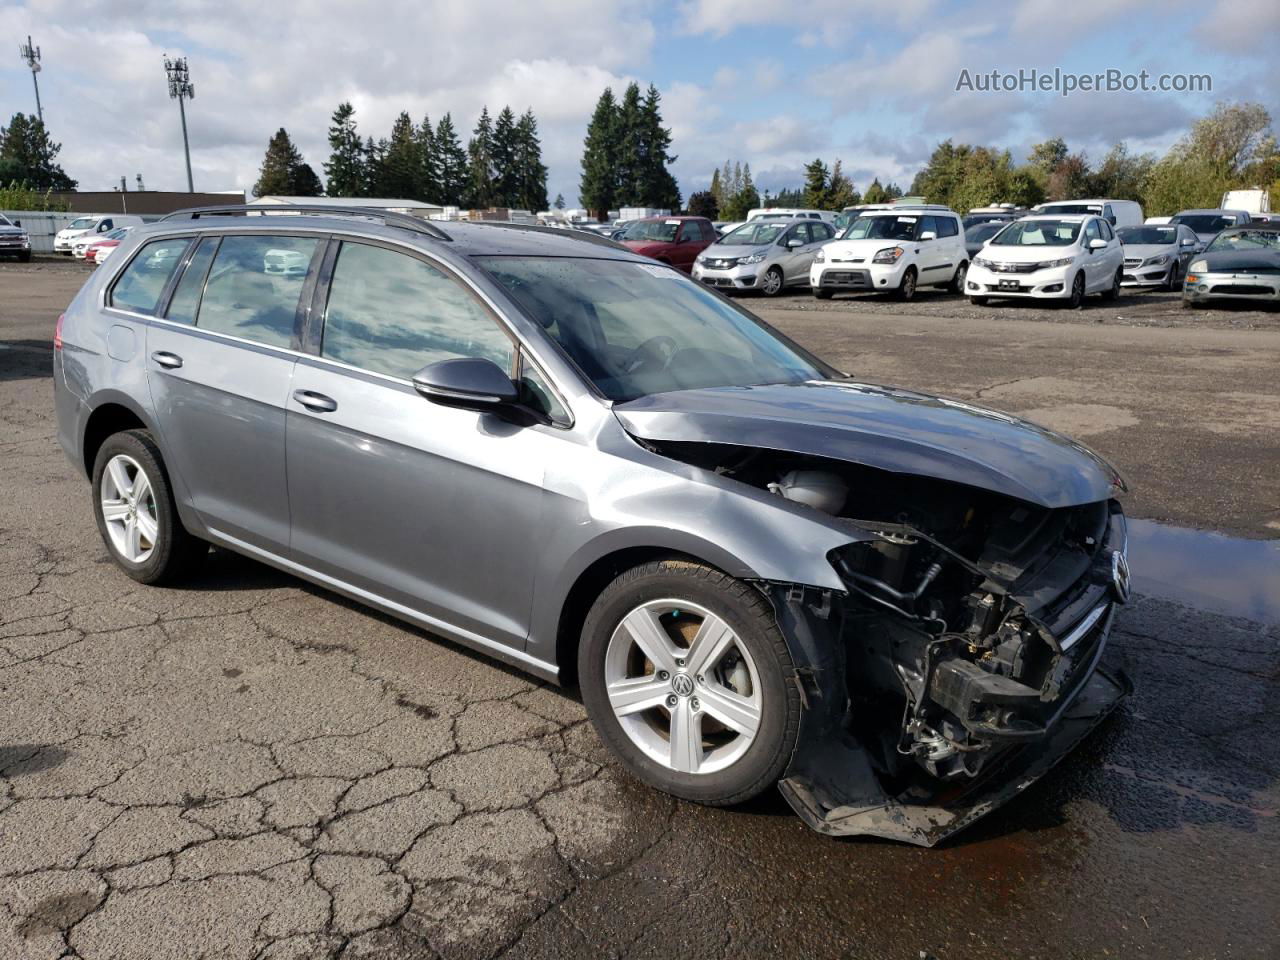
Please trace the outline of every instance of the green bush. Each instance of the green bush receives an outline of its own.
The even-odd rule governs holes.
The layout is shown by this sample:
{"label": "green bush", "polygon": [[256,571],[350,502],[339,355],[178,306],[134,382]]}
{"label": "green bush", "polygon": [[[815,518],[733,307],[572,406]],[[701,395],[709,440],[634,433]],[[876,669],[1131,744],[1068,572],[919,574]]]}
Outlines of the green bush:
{"label": "green bush", "polygon": [[42,193],[32,188],[24,181],[12,181],[6,186],[0,186],[0,209],[19,211],[43,211],[64,212],[70,209],[69,203],[61,198],[53,198],[51,189]]}

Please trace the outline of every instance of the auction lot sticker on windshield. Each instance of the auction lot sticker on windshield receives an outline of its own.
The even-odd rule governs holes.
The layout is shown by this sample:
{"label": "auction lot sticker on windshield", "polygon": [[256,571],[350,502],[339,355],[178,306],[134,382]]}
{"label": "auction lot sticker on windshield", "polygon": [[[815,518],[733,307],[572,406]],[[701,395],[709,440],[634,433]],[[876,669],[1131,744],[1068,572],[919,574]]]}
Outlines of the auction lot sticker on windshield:
{"label": "auction lot sticker on windshield", "polygon": [[898,222],[902,222],[913,223],[917,221],[917,218],[912,216],[900,216],[896,218]]}
{"label": "auction lot sticker on windshield", "polygon": [[680,222],[679,220],[667,220],[664,225],[670,225],[679,226]]}

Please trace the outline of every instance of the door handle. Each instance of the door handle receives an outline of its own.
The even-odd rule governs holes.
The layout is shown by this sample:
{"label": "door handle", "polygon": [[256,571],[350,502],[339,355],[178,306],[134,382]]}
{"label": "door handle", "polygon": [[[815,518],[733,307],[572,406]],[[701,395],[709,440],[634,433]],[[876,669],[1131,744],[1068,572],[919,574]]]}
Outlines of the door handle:
{"label": "door handle", "polygon": [[336,410],[338,405],[335,400],[325,395],[312,391],[300,389],[294,391],[293,396],[296,401],[309,410],[316,412],[331,412]]}
{"label": "door handle", "polygon": [[151,359],[160,366],[171,369],[179,368],[183,366],[183,359],[179,356],[170,352],[164,351],[156,351],[151,354]]}

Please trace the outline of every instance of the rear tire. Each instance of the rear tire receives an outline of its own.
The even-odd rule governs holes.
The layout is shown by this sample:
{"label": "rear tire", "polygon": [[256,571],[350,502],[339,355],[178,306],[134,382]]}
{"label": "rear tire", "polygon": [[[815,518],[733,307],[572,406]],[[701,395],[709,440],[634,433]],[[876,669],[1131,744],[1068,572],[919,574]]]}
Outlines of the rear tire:
{"label": "rear tire", "polygon": [[96,456],[92,477],[94,512],[100,534],[112,558],[127,575],[144,584],[170,583],[184,578],[208,553],[208,544],[187,532],[180,519],[160,451],[148,431],[131,430],[112,435],[101,446]]}
{"label": "rear tire", "polygon": [[963,295],[965,290],[965,280],[967,276],[968,262],[961,262],[958,267],[955,274],[948,288],[955,294]]}
{"label": "rear tire", "polygon": [[1122,270],[1118,269],[1114,276],[1112,286],[1102,293],[1102,298],[1107,301],[1114,301],[1118,299],[1121,291],[1122,275]]}
{"label": "rear tire", "polygon": [[[710,805],[741,803],[774,785],[783,772],[798,739],[801,708],[794,665],[769,603],[754,587],[698,562],[671,559],[648,563],[624,572],[601,593],[585,620],[578,657],[581,691],[587,711],[605,744],[631,774],[651,786],[687,800]],[[735,718],[746,734],[718,720],[721,716]],[[701,663],[698,651],[719,650]]]}

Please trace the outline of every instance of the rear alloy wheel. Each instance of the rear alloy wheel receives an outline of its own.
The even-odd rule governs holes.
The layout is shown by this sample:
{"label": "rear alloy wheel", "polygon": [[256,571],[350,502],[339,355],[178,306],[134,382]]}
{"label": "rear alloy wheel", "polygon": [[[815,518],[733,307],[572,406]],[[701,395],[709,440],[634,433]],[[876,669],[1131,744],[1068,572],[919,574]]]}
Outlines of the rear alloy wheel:
{"label": "rear alloy wheel", "polygon": [[772,786],[781,774],[798,738],[800,707],[793,664],[769,603],[755,588],[699,563],[672,560],[650,563],[624,573],[604,590],[588,615],[579,652],[579,673],[584,703],[604,741],[631,773],[654,787],[690,800],[715,805],[739,803]]}
{"label": "rear alloy wheel", "polygon": [[102,538],[117,565],[133,579],[149,584],[174,581],[186,573],[208,552],[208,544],[189,534],[182,525],[175,506],[159,450],[148,432],[140,429],[114,434],[105,441],[97,453],[92,479],[95,515]]}
{"label": "rear alloy wheel", "polygon": [[1081,272],[1076,274],[1072,284],[1069,300],[1067,302],[1068,307],[1072,309],[1079,309],[1083,307],[1085,296],[1085,281],[1083,273]]}
{"label": "rear alloy wheel", "polygon": [[784,279],[781,270],[775,266],[768,269],[765,273],[760,288],[766,296],[776,296],[782,292],[784,284]]}
{"label": "rear alloy wheel", "polygon": [[897,299],[904,301],[910,301],[914,299],[917,288],[917,275],[914,267],[908,267],[904,274],[896,293]]}
{"label": "rear alloy wheel", "polygon": [[1122,274],[1122,269],[1117,269],[1111,287],[1104,291],[1102,295],[1103,299],[1109,301],[1113,301],[1117,300],[1121,292]]}

